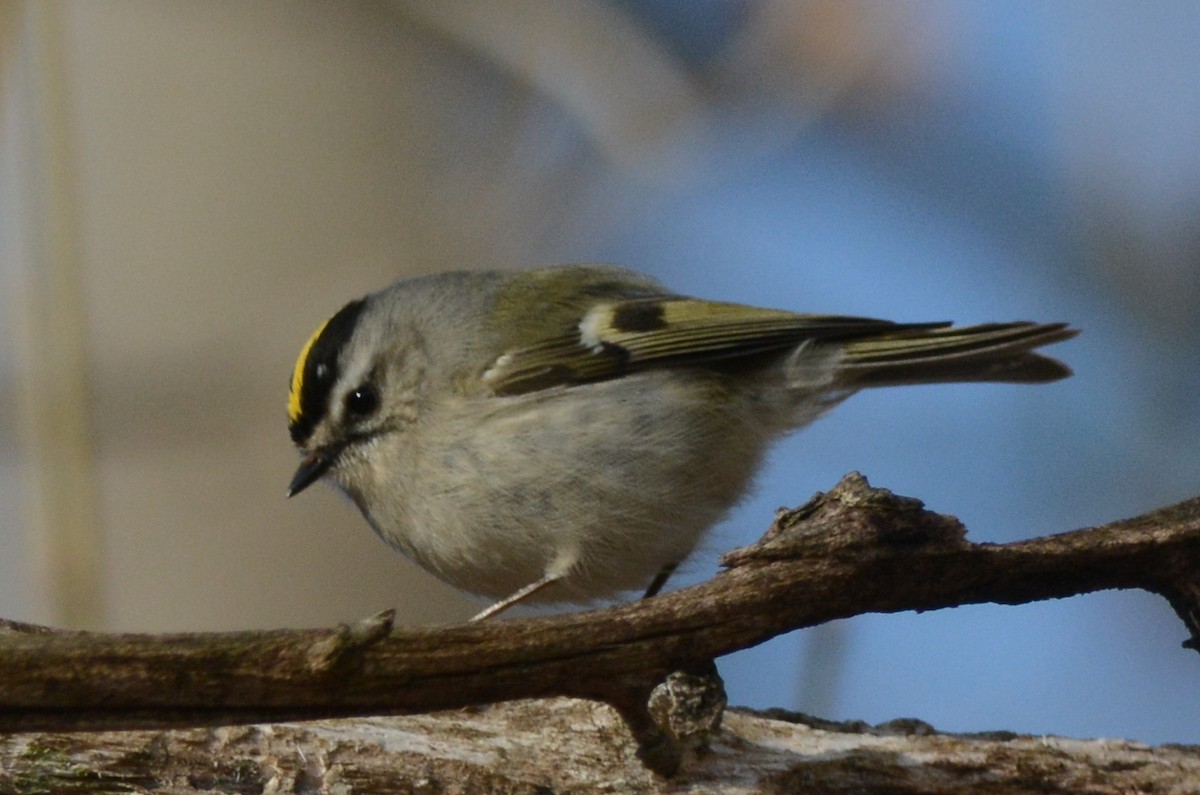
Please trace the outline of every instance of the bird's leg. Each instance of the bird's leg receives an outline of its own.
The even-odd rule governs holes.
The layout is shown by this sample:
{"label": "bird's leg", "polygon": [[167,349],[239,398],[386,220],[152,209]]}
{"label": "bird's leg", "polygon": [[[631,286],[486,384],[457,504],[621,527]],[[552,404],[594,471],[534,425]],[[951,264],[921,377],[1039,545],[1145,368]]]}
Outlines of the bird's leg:
{"label": "bird's leg", "polygon": [[[474,616],[470,619],[471,623],[488,619],[503,612],[563,578],[564,574],[557,571],[559,567],[555,567],[557,573],[547,574],[538,580],[523,587],[506,597],[496,602]],[[649,598],[657,594],[662,588],[678,566],[678,561],[663,566],[654,578],[646,590],[642,598]]]}
{"label": "bird's leg", "polygon": [[679,564],[677,561],[664,565],[656,575],[646,590],[642,598],[644,599],[652,597],[658,594],[669,578],[674,572]]}
{"label": "bird's leg", "polygon": [[506,597],[498,601],[471,618],[469,622],[478,622],[492,617],[508,609],[546,587],[562,579],[562,574],[548,574],[537,580],[523,587]]}

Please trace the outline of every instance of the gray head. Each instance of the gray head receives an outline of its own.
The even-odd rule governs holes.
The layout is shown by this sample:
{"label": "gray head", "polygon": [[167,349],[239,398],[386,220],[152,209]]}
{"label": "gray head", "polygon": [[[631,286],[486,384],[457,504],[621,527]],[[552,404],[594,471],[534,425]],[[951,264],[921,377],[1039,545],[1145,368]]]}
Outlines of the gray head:
{"label": "gray head", "polygon": [[462,340],[480,339],[482,335],[463,328],[486,315],[480,310],[493,299],[500,275],[454,271],[405,281],[347,304],[317,330],[301,352],[292,374],[289,401],[289,429],[293,442],[307,454],[289,488],[289,494],[298,493],[326,473],[342,457],[365,448],[380,435],[396,431],[415,420],[424,396],[456,382],[470,382],[463,377],[471,362],[480,365],[488,359],[463,348]]}

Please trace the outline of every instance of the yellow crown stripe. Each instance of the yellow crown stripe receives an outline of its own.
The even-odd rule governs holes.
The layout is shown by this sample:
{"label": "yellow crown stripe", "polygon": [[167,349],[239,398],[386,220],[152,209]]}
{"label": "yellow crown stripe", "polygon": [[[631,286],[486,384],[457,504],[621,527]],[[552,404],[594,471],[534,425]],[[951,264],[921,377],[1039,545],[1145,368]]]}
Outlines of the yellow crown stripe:
{"label": "yellow crown stripe", "polygon": [[315,331],[303,347],[299,355],[292,374],[288,406],[289,420],[294,423],[300,420],[302,413],[301,399],[305,366],[310,350],[330,321],[326,320]]}

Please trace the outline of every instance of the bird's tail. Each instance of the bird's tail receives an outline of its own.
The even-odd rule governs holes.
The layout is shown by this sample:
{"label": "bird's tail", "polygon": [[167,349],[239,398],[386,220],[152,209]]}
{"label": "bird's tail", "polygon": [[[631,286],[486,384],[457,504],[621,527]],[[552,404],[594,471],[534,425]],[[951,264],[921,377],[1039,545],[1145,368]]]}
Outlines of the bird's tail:
{"label": "bird's tail", "polygon": [[1063,323],[1041,324],[1029,322],[1013,322],[960,327],[917,327],[846,342],[838,373],[838,381],[853,389],[882,386],[954,382],[990,382],[1035,383],[1055,381],[1070,375],[1072,371],[1060,361],[1033,352],[1035,348],[1069,339],[1079,332]]}

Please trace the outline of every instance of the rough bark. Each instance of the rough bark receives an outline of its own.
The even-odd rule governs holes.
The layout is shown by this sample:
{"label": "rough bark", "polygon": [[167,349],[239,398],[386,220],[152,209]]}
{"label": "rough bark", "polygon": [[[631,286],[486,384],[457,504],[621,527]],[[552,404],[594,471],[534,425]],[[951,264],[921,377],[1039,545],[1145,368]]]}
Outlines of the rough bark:
{"label": "rough bark", "polygon": [[0,793],[63,792],[280,793],[560,793],[838,793],[1065,793],[1107,794],[1200,792],[1200,747],[1149,747],[1125,741],[1090,741],[998,734],[968,736],[939,734],[918,721],[898,721],[879,727],[817,722],[795,715],[727,711],[724,727],[703,754],[691,754],[670,782],[648,771],[638,760],[635,745],[616,712],[601,704],[579,700],[546,699],[424,715],[182,730],[16,735],[0,739]]}
{"label": "rough bark", "polygon": [[[720,713],[719,683],[710,675],[712,659],[791,630],[861,613],[933,609],[981,602],[1020,603],[1111,588],[1140,588],[1165,596],[1188,628],[1187,647],[1200,648],[1200,498],[1122,522],[1011,544],[972,544],[955,518],[924,511],[920,502],[873,488],[853,474],[799,509],[781,513],[760,542],[724,556],[725,571],[706,583],[663,596],[603,610],[550,617],[439,628],[394,630],[387,614],[335,629],[146,636],[64,632],[14,623],[0,624],[0,731],[28,732],[195,727],[359,716],[401,715],[522,699],[567,696],[605,702],[616,708],[635,740],[640,758],[660,774],[674,773],[682,755],[711,731]],[[673,671],[694,675],[695,687],[679,703],[649,705],[651,691]],[[664,727],[664,711],[678,715]]]}

